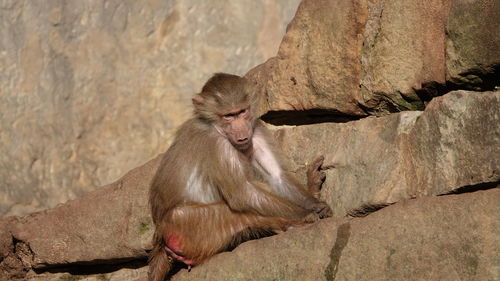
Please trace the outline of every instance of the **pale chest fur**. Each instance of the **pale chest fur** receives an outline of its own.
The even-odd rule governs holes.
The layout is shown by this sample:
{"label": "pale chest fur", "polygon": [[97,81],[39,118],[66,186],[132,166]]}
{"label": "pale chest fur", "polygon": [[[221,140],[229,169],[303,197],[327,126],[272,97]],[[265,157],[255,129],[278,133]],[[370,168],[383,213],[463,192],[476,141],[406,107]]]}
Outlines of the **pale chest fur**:
{"label": "pale chest fur", "polygon": [[[279,192],[280,186],[283,186],[282,176],[283,172],[277,159],[266,139],[261,132],[256,131],[252,138],[253,148],[254,150],[251,157],[250,162],[256,170],[260,172],[267,183],[275,190]],[[186,202],[193,202],[207,204],[218,202],[222,199],[217,189],[204,179],[201,172],[196,165],[192,170],[187,180],[184,193]],[[222,139],[218,144],[221,146],[218,150],[225,154],[220,156],[227,160],[232,171],[228,171],[228,176],[243,176],[241,159],[239,154],[230,143]]]}
{"label": "pale chest fur", "polygon": [[252,159],[252,165],[258,169],[265,177],[268,182],[272,185],[281,184],[283,171],[275,155],[270,146],[267,142],[264,136],[257,131],[255,134],[253,139],[254,151]]}

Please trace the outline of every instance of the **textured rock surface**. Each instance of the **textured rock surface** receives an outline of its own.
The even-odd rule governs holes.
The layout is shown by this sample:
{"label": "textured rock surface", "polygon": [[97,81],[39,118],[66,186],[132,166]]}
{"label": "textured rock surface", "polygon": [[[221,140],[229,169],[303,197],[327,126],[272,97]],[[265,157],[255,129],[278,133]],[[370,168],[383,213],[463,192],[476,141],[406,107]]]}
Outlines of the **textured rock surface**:
{"label": "textured rock surface", "polygon": [[[497,20],[500,14],[500,2],[492,0],[478,1],[454,0],[452,3],[446,28],[447,39],[446,44],[446,56],[447,78],[457,85],[476,90],[482,88],[492,86],[484,84],[490,82],[483,79],[493,71],[496,71],[496,79],[498,82],[498,74],[500,66],[500,37],[491,35],[500,33],[500,27]],[[492,62],[496,65],[496,69],[490,69]]]}
{"label": "textured rock surface", "polygon": [[340,124],[327,123],[303,126],[279,128],[275,133],[283,149],[295,164],[294,169],[305,176],[304,160],[313,160],[316,155],[325,154],[325,164],[332,164],[336,167],[327,172],[327,179],[323,187],[322,196],[339,216],[364,203],[383,202],[395,202],[405,198],[409,198],[446,193],[458,188],[486,183],[494,184],[500,180],[500,117],[500,91],[492,92],[479,92],[456,91],[432,100],[424,112],[415,111],[398,113],[383,117],[371,118]]}
{"label": "textured rock surface", "polygon": [[0,221],[0,280],[12,278],[24,278],[28,269],[33,268],[59,267],[68,264],[78,266],[84,264],[98,264],[103,261],[109,261],[103,263],[123,263],[131,260],[146,259],[147,255],[146,250],[151,248],[150,242],[153,230],[147,200],[147,196],[150,181],[156,171],[160,156],[144,165],[131,171],[118,181],[89,193],[55,208],[20,218],[5,219]]}
{"label": "textured rock surface", "polygon": [[262,105],[262,114],[269,110],[280,111],[311,109],[329,110],[330,114],[363,116],[369,113],[378,115],[407,109],[422,109],[425,102],[449,88],[486,89],[492,90],[499,78],[500,56],[500,38],[490,34],[500,34],[500,27],[495,20],[500,17],[500,3],[494,0],[476,1],[451,0],[413,1],[379,1],[357,0],[349,1],[307,0],[302,2],[284,38],[277,56],[251,71],[247,76],[254,79],[266,96]]}
{"label": "textured rock surface", "polygon": [[299,1],[219,1],[215,2],[142,0],[70,1],[8,1],[0,1],[0,187],[0,214],[22,214],[56,205],[101,185],[114,181],[129,170],[152,158],[168,146],[172,132],[190,113],[190,98],[213,72],[223,71],[242,74],[255,65],[276,54],[285,27],[294,14]]}
{"label": "textured rock surface", "polygon": [[328,219],[310,227],[298,229],[276,236],[245,243],[230,253],[224,253],[216,256],[202,266],[194,268],[190,273],[185,270],[178,273],[172,280],[359,280],[498,280],[500,267],[495,257],[500,249],[500,188],[461,195],[451,195],[440,197],[430,197],[406,201],[387,207],[362,219]]}
{"label": "textured rock surface", "polygon": [[[405,112],[377,118],[370,118],[342,124],[320,124],[277,129],[275,134],[283,150],[289,152],[288,156],[295,172],[302,174],[306,161],[320,154],[326,155],[326,164],[334,164],[336,168],[329,170],[322,195],[332,207],[336,216],[341,218],[349,210],[371,202],[394,202],[409,198],[446,193],[471,185],[481,188],[495,187],[500,180],[498,157],[492,157],[500,154],[500,127],[490,125],[499,123],[500,92],[488,92],[480,93],[457,91],[435,99],[429,105],[424,112]],[[159,163],[157,158],[130,172],[120,180],[53,209],[4,223],[1,228],[10,230],[2,236],[0,248],[9,259],[9,263],[16,262],[17,267],[34,268],[59,267],[65,264],[98,264],[102,261],[120,263],[135,259],[145,259],[149,248],[152,231],[147,202],[148,185]],[[15,247],[26,247],[23,256],[4,249],[13,249],[9,235],[17,241]],[[322,236],[334,238],[331,233],[320,230]],[[0,268],[8,266],[6,262],[0,262]],[[222,270],[233,272],[224,265]]]}
{"label": "textured rock surface", "polygon": [[147,256],[146,249],[150,249],[150,242],[153,229],[147,201],[150,180],[153,176],[159,163],[160,156],[142,166],[131,171],[121,179],[114,183],[100,188],[92,193],[88,193],[59,207],[30,215],[19,220],[12,229],[12,235],[18,240],[29,243],[30,248],[33,253],[32,264],[34,268],[70,263],[87,262],[95,260],[106,260],[125,261]]}
{"label": "textured rock surface", "polygon": [[[346,219],[328,219],[314,225],[297,229],[272,237],[248,242],[241,245],[233,251],[217,255],[203,265],[196,267],[190,272],[182,270],[171,280],[251,280],[306,280],[479,280],[497,280],[500,267],[495,258],[500,248],[500,189],[496,189],[465,194],[423,198],[401,202],[383,209],[364,218]],[[91,281],[100,280],[145,280],[146,268],[136,270],[123,269],[112,274],[102,274],[90,276],[59,274],[30,274],[27,280],[40,281],[68,278]]]}
{"label": "textured rock surface", "polygon": [[109,273],[93,274],[78,274],[60,273],[52,274],[48,273],[42,274],[29,274],[26,278],[27,281],[52,281],[56,280],[65,281],[147,281],[147,267],[143,267],[138,269],[132,269],[126,268],[118,270],[114,272]]}
{"label": "textured rock surface", "polygon": [[[457,91],[429,100],[454,88],[494,89],[498,68],[498,28],[499,1],[451,0],[421,2],[362,0],[345,1],[305,0],[301,6],[281,46],[278,56],[248,73],[266,96],[260,110],[274,110],[272,121],[281,120],[283,124],[301,124],[351,120],[426,105],[425,111],[410,111],[348,122],[274,128],[279,145],[288,157],[293,171],[303,176],[307,161],[322,153],[335,168],[326,171],[328,175],[322,195],[334,208],[335,218],[269,238],[245,243],[231,252],[219,254],[191,272],[182,269],[173,280],[498,280],[500,269],[497,256],[500,249],[500,168],[500,91],[471,92]],[[76,187],[61,193],[68,198],[131,165],[168,145],[168,130],[183,120],[171,119],[183,111],[176,104],[186,103],[186,97],[176,90],[196,91],[199,85],[179,83],[177,68],[200,84],[205,78],[191,74],[191,65],[214,65],[220,70],[231,64],[219,42],[228,36],[205,27],[211,13],[200,13],[206,5],[187,1],[170,2],[52,2],[48,4],[20,1],[5,1],[0,3],[0,48],[0,64],[6,68],[0,79],[2,109],[2,124],[13,124],[13,129],[0,130],[0,172],[6,192],[0,195],[0,207],[13,196],[34,199],[31,207],[15,206],[9,213],[38,207],[52,188]],[[146,197],[150,181],[159,163],[157,158],[129,172],[123,178],[58,207],[23,217],[0,218],[0,280],[143,280],[152,231]],[[348,210],[367,202],[396,202],[395,204],[363,218],[342,218]],[[250,17],[249,10],[219,3],[214,15],[224,10]],[[242,32],[230,15],[220,27]],[[268,13],[261,26],[274,26],[274,12]],[[202,38],[203,44],[183,38],[194,33]],[[270,11],[280,6],[279,2],[268,2]],[[433,196],[451,192],[466,193],[458,195]],[[43,186],[34,195],[30,186]],[[260,36],[255,45],[268,43]],[[15,89],[13,95],[4,94],[5,89]],[[50,179],[51,185],[43,185],[43,179]],[[124,137],[138,145],[122,142]],[[195,33],[201,26],[207,33]],[[13,111],[20,120],[10,118]],[[190,60],[175,60],[185,55]],[[310,111],[280,112],[295,109]],[[14,24],[18,29],[3,28]],[[252,8],[264,7],[254,2]],[[39,105],[49,100],[50,106]],[[40,131],[34,138],[31,131]]]}
{"label": "textured rock surface", "polygon": [[359,97],[359,81],[361,73],[361,67],[359,63],[363,38],[359,36],[363,29],[366,21],[366,7],[362,7],[365,1],[312,1],[306,0],[301,3],[296,16],[289,25],[277,56],[260,66],[251,70],[247,76],[253,78],[262,87],[266,97],[262,112],[269,110],[299,110],[317,108],[325,108],[337,110],[344,114],[355,115],[365,115],[365,113],[357,104]]}

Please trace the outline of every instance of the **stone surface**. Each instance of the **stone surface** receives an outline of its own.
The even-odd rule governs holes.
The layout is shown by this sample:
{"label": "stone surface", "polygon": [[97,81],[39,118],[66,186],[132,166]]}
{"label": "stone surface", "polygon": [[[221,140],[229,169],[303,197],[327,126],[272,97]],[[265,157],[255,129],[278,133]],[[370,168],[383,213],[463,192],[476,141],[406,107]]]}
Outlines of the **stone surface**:
{"label": "stone surface", "polygon": [[56,280],[65,281],[147,281],[147,267],[143,267],[138,269],[134,269],[124,268],[113,272],[96,274],[80,274],[58,273],[49,273],[37,274],[31,271],[26,278],[27,281],[52,281]]}
{"label": "stone surface", "polygon": [[356,103],[360,100],[358,86],[361,73],[361,66],[359,62],[363,38],[359,36],[363,29],[366,21],[366,4],[364,0],[344,1],[311,1],[307,0],[302,2],[298,9],[297,14],[289,25],[277,56],[271,59],[264,64],[251,70],[247,75],[251,79],[255,80],[265,97],[262,106],[262,114],[269,110],[300,110],[316,108],[324,108],[333,109],[343,114],[362,116],[366,114]]}
{"label": "stone surface", "polygon": [[[334,164],[335,168],[327,171],[327,178],[321,195],[331,206],[336,217],[343,217],[349,211],[366,203],[395,202],[410,198],[447,193],[457,190],[464,191],[463,187],[479,188],[493,188],[500,182],[499,164],[500,146],[500,128],[494,125],[499,123],[500,91],[479,93],[462,91],[456,91],[435,99],[430,103],[424,112],[405,112],[383,117],[375,117],[342,124],[321,124],[280,128],[275,131],[279,146],[285,151],[294,172],[301,176],[305,167],[305,162],[320,154],[326,155],[325,164]],[[86,194],[79,198],[56,208],[4,223],[1,228],[9,230],[0,246],[10,259],[0,264],[0,268],[6,267],[7,262],[17,262],[17,267],[41,269],[72,264],[120,263],[136,259],[145,259],[150,245],[152,226],[147,205],[147,193],[150,181],[159,163],[159,157],[133,170],[117,182]],[[15,246],[24,256],[4,250],[12,248],[12,239],[17,241]],[[327,238],[332,233],[320,231]],[[288,248],[296,248],[293,244]]]}
{"label": "stone surface", "polygon": [[[61,0],[43,4],[31,1],[5,1],[0,4],[0,65],[2,69],[0,80],[0,103],[2,126],[0,133],[0,182],[5,191],[0,196],[0,214],[8,215],[23,214],[53,206],[110,182],[168,147],[174,129],[190,114],[189,99],[213,71],[224,71],[242,74],[252,66],[274,54],[285,24],[291,17],[298,1],[253,1],[249,3],[222,2],[211,4],[194,1],[111,1],[78,3]],[[312,110],[311,115],[355,116],[378,115],[406,109],[421,109],[427,101],[451,88],[492,89],[499,79],[500,37],[489,35],[500,33],[495,19],[499,17],[500,3],[493,0],[384,1],[357,0],[353,1],[307,0],[302,3],[281,44],[278,55],[248,74],[255,81],[265,97],[260,113],[269,111]],[[297,118],[284,118],[293,125]]]}
{"label": "stone surface", "polygon": [[[496,81],[496,85],[498,85],[500,62],[500,37],[492,34],[500,34],[500,28],[496,19],[500,16],[500,2],[492,0],[473,1],[459,0],[453,0],[450,10],[446,30],[447,37],[446,46],[446,56],[447,76],[453,83],[463,87],[476,90],[482,88],[492,86],[486,84],[493,82],[485,80],[485,76],[494,76]],[[497,69],[490,67],[493,63]],[[496,76],[490,73],[496,72]]]}
{"label": "stone surface", "polygon": [[[121,179],[116,182],[83,195],[76,200],[70,201],[58,207],[13,220],[2,222],[1,228],[8,231],[8,239],[3,239],[6,235],[0,233],[0,242],[8,244],[0,244],[1,254],[6,257],[4,261],[0,261],[0,281],[4,275],[12,278],[20,276],[24,278],[27,269],[58,267],[68,264],[75,265],[95,265],[101,262],[108,263],[123,263],[128,261],[147,258],[147,250],[151,248],[151,239],[153,228],[150,216],[147,197],[150,181],[156,171],[160,156],[144,165],[129,172]],[[5,254],[3,248],[10,247],[9,240],[15,242],[16,251]]]}
{"label": "stone surface", "polygon": [[168,147],[173,130],[190,115],[190,99],[213,72],[229,72],[242,74],[255,65],[276,54],[285,27],[295,12],[299,0],[243,1],[218,1],[214,2],[142,0],[69,1],[65,0],[45,1],[0,1],[0,187],[0,215],[26,214],[33,211],[48,208],[115,180],[131,169],[147,161]]}
{"label": "stone surface", "polygon": [[[231,252],[218,254],[204,264],[196,267],[189,272],[183,269],[174,276],[172,280],[322,280],[498,280],[500,266],[495,258],[500,250],[500,189],[496,188],[490,190],[464,194],[422,198],[400,202],[362,218],[349,219],[329,218],[316,224],[292,230],[279,235],[244,243]],[[30,274],[28,280],[37,281],[53,280],[57,277],[61,280],[108,280],[145,280],[147,272],[144,267],[136,270],[123,269],[110,274],[101,274],[88,276],[61,274]]]}
{"label": "stone surface", "polygon": [[[498,34],[494,20],[498,12],[497,0],[430,0],[425,6],[417,1],[356,0],[352,1],[304,0],[282,43],[277,57],[247,73],[264,95],[260,110],[279,114],[283,124],[338,122],[273,128],[278,144],[290,161],[290,169],[302,178],[308,161],[321,154],[326,155],[327,177],[321,196],[332,206],[336,217],[275,236],[242,244],[233,251],[220,254],[189,272],[182,270],[172,278],[178,280],[499,280],[500,214],[500,126],[500,91],[469,92],[455,91],[436,98],[453,88],[489,89],[498,73]],[[9,214],[40,208],[84,192],[119,175],[119,170],[141,162],[167,147],[171,129],[180,123],[188,97],[203,83],[206,73],[233,65],[240,74],[249,66],[225,54],[239,51],[222,43],[232,29],[239,32],[230,41],[263,47],[270,42],[262,33],[284,19],[280,2],[251,2],[251,9],[269,12],[256,17],[232,3],[220,3],[211,11],[206,4],[184,1],[69,2],[62,1],[43,4],[26,1],[2,1],[0,7],[1,120],[12,127],[0,130],[0,185],[7,187],[0,197],[0,209],[17,196],[25,201],[9,209]],[[0,280],[144,280],[152,230],[147,203],[147,189],[160,161],[158,157],[133,170],[119,180],[52,209],[27,216],[0,218]],[[345,218],[345,213],[366,203],[398,202],[364,218]],[[240,24],[255,26],[263,37],[240,31],[238,19],[245,19]],[[381,117],[363,117],[425,106],[425,111],[408,111]],[[259,60],[266,52],[242,48],[240,52],[251,52]],[[210,29],[208,21],[223,30]],[[191,33],[201,41],[189,41]],[[198,65],[200,75],[190,71]],[[433,196],[453,192],[466,194]],[[233,16],[219,17],[224,11]]]}
{"label": "stone surface", "polygon": [[436,197],[428,197],[406,201],[385,208],[364,218],[354,219],[328,219],[311,226],[294,230],[272,237],[244,243],[232,252],[218,255],[211,259],[204,265],[193,268],[191,272],[182,269],[172,280],[302,280],[477,280],[498,280],[500,267],[496,259],[500,246],[500,189],[494,189],[467,194]]}
{"label": "stone surface", "polygon": [[389,112],[422,109],[428,100],[451,89],[493,90],[498,83],[500,62],[500,38],[490,34],[500,34],[500,27],[495,20],[500,17],[500,2],[492,0],[477,0],[387,1],[355,0],[351,1],[305,0],[300,5],[296,16],[290,24],[277,56],[249,72],[247,76],[254,80],[265,97],[261,106],[261,112],[323,109],[333,115],[342,116],[346,115],[363,116],[367,114],[383,115]]}
{"label": "stone surface", "polygon": [[314,159],[318,155],[325,154],[325,165],[332,165],[336,167],[327,171],[327,178],[323,187],[322,196],[330,205],[335,213],[341,216],[351,209],[356,208],[365,203],[384,202],[396,202],[403,199],[446,193],[464,187],[485,184],[493,185],[500,181],[500,118],[498,109],[500,105],[500,91],[492,92],[478,92],[456,91],[434,99],[429,104],[424,112],[417,111],[397,113],[387,116],[337,124],[329,123],[281,128],[277,127],[275,131],[279,144],[293,163],[292,169],[305,178],[305,161]]}

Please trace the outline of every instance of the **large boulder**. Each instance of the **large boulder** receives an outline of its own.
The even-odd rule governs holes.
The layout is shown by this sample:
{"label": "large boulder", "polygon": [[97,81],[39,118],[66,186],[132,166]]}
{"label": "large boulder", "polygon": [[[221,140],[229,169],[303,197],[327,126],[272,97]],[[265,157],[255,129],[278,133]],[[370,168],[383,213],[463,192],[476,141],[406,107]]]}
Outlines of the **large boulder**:
{"label": "large boulder", "polygon": [[478,92],[456,91],[434,99],[430,102],[425,111],[410,111],[345,123],[327,123],[292,127],[276,128],[274,133],[282,149],[293,162],[292,170],[299,173],[300,178],[305,178],[305,161],[314,159],[319,154],[325,154],[325,164],[335,166],[327,171],[328,176],[323,188],[322,196],[332,206],[335,213],[342,215],[349,210],[366,203],[381,202],[394,202],[407,198],[443,194],[462,188],[488,188],[497,184],[500,179],[500,120],[498,108],[500,108],[500,91],[492,92]]}
{"label": "large boulder", "polygon": [[[316,224],[292,230],[280,235],[244,243],[231,252],[218,254],[204,264],[193,268],[189,273],[185,268],[173,276],[172,280],[232,280],[377,280],[497,280],[500,267],[495,257],[500,249],[500,189],[496,188],[489,190],[463,194],[421,198],[412,200],[405,200],[362,218],[333,218],[324,220]],[[135,270],[124,268],[115,272],[90,275],[70,275],[66,273],[46,274],[29,274],[27,281],[70,280],[97,281],[102,280],[126,280],[141,281],[146,280],[147,268],[143,267]]]}
{"label": "large boulder", "polygon": [[0,220],[0,280],[20,278],[25,278],[28,271],[32,269],[40,269],[46,270],[52,268],[103,264],[119,264],[133,260],[145,260],[151,247],[151,238],[154,229],[150,215],[147,198],[150,182],[158,167],[161,157],[157,157],[144,165],[132,170],[116,182],[100,188],[50,210],[46,210],[23,217],[16,217]]}
{"label": "large boulder", "polygon": [[[297,14],[289,26],[277,56],[249,72],[247,76],[253,79],[265,96],[261,105],[261,111],[269,121],[278,124],[283,123],[294,124],[302,121],[291,119],[298,110],[310,110],[309,115],[355,116],[359,117],[369,114],[381,115],[404,110],[422,109],[427,101],[452,89],[492,90],[499,79],[500,57],[500,38],[491,34],[500,34],[500,27],[495,20],[500,17],[500,2],[493,0],[376,1],[360,0],[345,1],[317,0],[305,0],[300,4]],[[283,111],[293,111],[283,118]]]}
{"label": "large boulder", "polygon": [[451,5],[446,26],[446,77],[454,88],[460,87],[477,90],[488,88],[498,85],[498,81],[500,77],[500,37],[493,34],[500,34],[500,27],[496,19],[500,16],[500,2],[492,0],[480,1],[454,0]]}
{"label": "large boulder", "polygon": [[[351,210],[368,203],[390,203],[412,198],[495,187],[499,181],[498,157],[492,157],[500,154],[500,134],[498,110],[500,106],[500,92],[479,93],[458,91],[433,100],[424,112],[405,112],[383,117],[376,117],[340,124],[320,124],[276,129],[275,135],[280,146],[287,154],[292,170],[302,177],[307,161],[320,154],[326,155],[326,165],[333,164],[335,168],[328,170],[322,196],[332,207],[336,217],[343,217]],[[4,223],[1,227],[8,230],[4,245],[0,247],[10,262],[19,261],[16,268],[44,270],[72,265],[96,265],[102,263],[121,263],[138,259],[144,261],[151,246],[152,225],[147,204],[147,193],[150,182],[159,164],[159,157],[134,170],[118,181],[56,208]],[[12,240],[16,241],[15,247],[25,247],[26,251],[10,251]],[[0,268],[8,266],[0,261]]]}
{"label": "large boulder", "polygon": [[151,248],[151,239],[153,228],[149,210],[147,197],[150,182],[158,167],[161,157],[158,157],[146,164],[129,172],[121,179],[116,182],[98,189],[55,208],[20,218],[12,224],[11,235],[19,243],[24,243],[28,245],[32,254],[30,264],[31,268],[52,267],[65,264],[82,264],[105,260],[109,263],[117,263],[135,259],[148,257],[146,251]]}
{"label": "large boulder", "polygon": [[0,215],[18,215],[52,207],[117,179],[167,148],[176,127],[191,115],[190,100],[212,73],[220,71],[241,74],[270,57],[275,55],[287,24],[294,14],[299,0],[248,1],[140,0],[76,1],[65,0],[49,1],[0,1],[0,154]]}
{"label": "large boulder", "polygon": [[294,230],[272,237],[244,243],[232,252],[217,255],[202,266],[196,267],[190,272],[183,270],[173,277],[174,281],[193,280],[232,280],[347,280],[441,280],[445,281],[464,280],[498,280],[500,267],[497,257],[500,247],[500,188],[466,194],[422,198],[415,200],[407,200],[385,208],[364,218],[346,219],[328,219],[311,226]]}

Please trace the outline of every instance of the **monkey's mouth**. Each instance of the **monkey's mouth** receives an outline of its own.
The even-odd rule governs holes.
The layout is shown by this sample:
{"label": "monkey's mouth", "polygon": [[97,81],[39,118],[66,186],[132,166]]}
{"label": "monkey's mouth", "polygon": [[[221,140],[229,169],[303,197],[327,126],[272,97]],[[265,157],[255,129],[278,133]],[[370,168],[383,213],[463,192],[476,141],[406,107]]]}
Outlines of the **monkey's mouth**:
{"label": "monkey's mouth", "polygon": [[250,148],[252,144],[253,143],[249,140],[245,142],[239,142],[233,143],[233,145],[237,150],[244,151]]}

